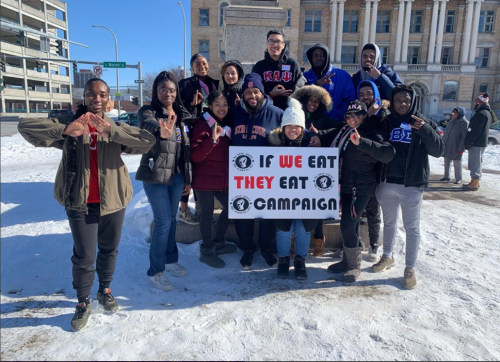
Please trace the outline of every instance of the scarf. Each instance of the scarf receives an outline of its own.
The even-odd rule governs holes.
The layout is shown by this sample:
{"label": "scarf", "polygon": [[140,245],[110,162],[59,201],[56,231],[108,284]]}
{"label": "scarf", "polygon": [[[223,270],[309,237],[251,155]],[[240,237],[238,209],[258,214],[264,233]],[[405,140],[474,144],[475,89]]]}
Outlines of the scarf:
{"label": "scarf", "polygon": [[231,128],[227,126],[222,126],[209,112],[205,112],[204,114],[204,118],[209,126],[212,130],[214,129],[216,125],[222,128],[222,130],[221,137],[226,136],[230,139],[231,139]]}

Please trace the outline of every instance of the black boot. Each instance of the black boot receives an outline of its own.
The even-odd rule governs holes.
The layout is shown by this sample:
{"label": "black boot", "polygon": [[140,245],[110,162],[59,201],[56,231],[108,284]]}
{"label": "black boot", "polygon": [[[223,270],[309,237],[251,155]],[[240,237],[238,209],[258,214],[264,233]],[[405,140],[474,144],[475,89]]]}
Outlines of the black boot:
{"label": "black boot", "polygon": [[231,254],[237,251],[237,247],[231,243],[227,243],[225,240],[219,241],[213,240],[213,242],[216,248],[216,253],[217,255],[226,254]]}
{"label": "black boot", "polygon": [[342,282],[350,283],[354,282],[358,279],[360,275],[361,259],[361,247],[353,248],[348,248],[344,246],[344,255],[346,255],[347,265],[347,270],[342,278]]}
{"label": "black boot", "polygon": [[290,257],[288,256],[286,257],[279,257],[279,261],[278,265],[277,274],[278,278],[282,278],[284,279],[289,277]]}
{"label": "black boot", "polygon": [[243,268],[243,269],[248,270],[250,269],[253,261],[254,251],[248,250],[250,251],[245,251],[241,259],[240,258],[240,263]]}
{"label": "black boot", "polygon": [[327,269],[329,272],[334,273],[345,273],[347,270],[347,262],[345,252],[343,252],[342,255],[342,259],[341,261],[330,265]]}
{"label": "black boot", "polygon": [[267,264],[271,267],[276,267],[278,263],[277,259],[271,251],[261,251],[261,254],[265,260]]}
{"label": "black boot", "polygon": [[305,259],[302,257],[297,255],[294,260],[295,277],[299,280],[303,280],[307,279],[307,273],[305,263]]}
{"label": "black boot", "polygon": [[225,262],[220,258],[218,257],[216,253],[216,249],[215,245],[209,248],[205,248],[201,242],[200,244],[200,259],[199,257],[200,262],[204,263],[211,267],[216,268],[222,268],[225,266]]}

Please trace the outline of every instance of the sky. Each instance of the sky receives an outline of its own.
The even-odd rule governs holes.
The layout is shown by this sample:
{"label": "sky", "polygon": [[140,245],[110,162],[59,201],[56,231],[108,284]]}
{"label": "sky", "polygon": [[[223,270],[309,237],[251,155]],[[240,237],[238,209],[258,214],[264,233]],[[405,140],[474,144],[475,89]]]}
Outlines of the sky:
{"label": "sky", "polygon": [[[116,61],[114,39],[112,33],[103,28],[92,28],[92,25],[100,25],[108,27],[115,33],[118,45],[119,61],[135,65],[141,60],[143,77],[146,72],[158,72],[165,68],[182,66],[184,62],[184,32],[182,11],[176,0],[84,0],[66,0],[68,10],[69,40],[87,45],[87,48],[70,43],[70,59],[101,62],[108,61]],[[137,69],[121,69],[119,74],[120,88],[127,85],[134,85],[134,80],[138,78]],[[190,57],[190,0],[181,0],[186,15],[187,49],[187,63]],[[104,72],[102,78],[111,86],[116,86],[116,70],[111,68]],[[79,64],[77,69],[93,69],[92,65]]]}

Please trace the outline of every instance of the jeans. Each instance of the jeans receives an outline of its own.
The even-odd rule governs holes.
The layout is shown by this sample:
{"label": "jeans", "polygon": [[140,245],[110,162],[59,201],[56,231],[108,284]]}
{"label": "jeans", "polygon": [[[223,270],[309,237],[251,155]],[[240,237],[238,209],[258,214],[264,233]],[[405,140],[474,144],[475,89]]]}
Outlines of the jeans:
{"label": "jeans", "polygon": [[285,231],[277,230],[277,240],[278,256],[283,257],[290,256],[291,240],[293,234],[295,234],[295,254],[304,258],[307,256],[310,242],[310,232],[306,231],[304,226],[302,220],[298,219],[293,221],[289,231]]}
{"label": "jeans", "polygon": [[473,147],[468,150],[468,167],[470,171],[471,179],[479,180],[482,175],[482,169],[483,155],[487,147]]}
{"label": "jeans", "polygon": [[[78,300],[89,297],[94,279],[95,270],[97,270],[99,282],[108,284],[112,281],[117,259],[118,250],[125,213],[125,208],[114,213],[102,216],[100,214],[100,203],[88,204],[88,212],[67,209],[66,211],[74,242],[72,261],[73,286],[77,293]],[[96,245],[98,250],[96,259]],[[96,269],[93,268],[96,261]]]}
{"label": "jeans", "polygon": [[394,249],[396,236],[397,224],[400,205],[401,207],[404,227],[406,231],[406,266],[414,268],[416,264],[420,240],[420,212],[423,195],[423,188],[411,187],[406,187],[403,185],[387,183],[383,183],[377,188],[376,195],[382,208],[384,225],[383,253],[388,257],[392,257],[392,253]]}
{"label": "jeans", "polygon": [[341,196],[340,202],[342,210],[341,220],[340,224],[344,247],[353,248],[359,247],[359,227],[362,214],[371,197],[367,195],[357,195],[355,204],[354,205],[356,216],[353,220],[352,215],[352,203],[353,195],[351,194],[342,193]]}
{"label": "jeans", "polygon": [[212,238],[212,224],[214,208],[214,196],[223,206],[223,210],[219,217],[217,224],[216,233],[214,240],[217,241],[224,241],[226,232],[229,226],[228,211],[228,191],[203,191],[197,190],[196,192],[201,209],[200,230],[204,248],[211,248],[214,244]]}
{"label": "jeans", "polygon": [[184,187],[185,176],[183,172],[172,177],[171,181],[171,185],[156,184],[144,182],[144,189],[147,196],[153,212],[155,225],[151,241],[149,254],[150,260],[150,267],[146,274],[152,276],[165,270],[165,264],[177,263],[178,259],[178,251],[175,239],[176,229],[177,224],[176,217],[178,206]]}
{"label": "jeans", "polygon": [[462,179],[462,161],[461,159],[457,160],[453,160],[446,158],[444,158],[444,163],[445,167],[444,178],[450,178],[450,170],[451,164],[453,161],[455,176],[455,180],[457,181],[461,181]]}

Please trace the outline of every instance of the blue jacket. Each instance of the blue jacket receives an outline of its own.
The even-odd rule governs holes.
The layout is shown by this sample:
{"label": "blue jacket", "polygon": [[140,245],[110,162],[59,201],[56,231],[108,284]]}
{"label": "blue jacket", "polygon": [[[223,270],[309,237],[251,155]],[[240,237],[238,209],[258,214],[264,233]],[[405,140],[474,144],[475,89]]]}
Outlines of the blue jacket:
{"label": "blue jacket", "polygon": [[[392,98],[392,89],[397,85],[401,85],[403,84],[398,74],[386,65],[382,65],[378,70],[383,74],[377,79],[369,79],[376,84],[379,89],[380,94],[382,99],[391,100]],[[361,70],[351,76],[355,87],[357,88],[359,84],[363,79],[361,77]]]}
{"label": "blue jacket", "polygon": [[283,110],[272,105],[270,100],[266,95],[266,100],[260,110],[255,113],[248,112],[242,99],[237,107],[234,107],[231,111],[233,116],[232,139],[232,146],[268,146],[268,136],[275,128],[280,127],[283,113]]}
{"label": "blue jacket", "polygon": [[[324,83],[323,88],[328,91],[332,99],[333,105],[332,109],[328,114],[329,116],[338,121],[342,121],[344,118],[344,114],[350,101],[356,99],[355,90],[351,77],[348,72],[330,65],[329,69],[323,76],[332,74],[333,72],[337,74],[331,78],[333,82],[329,85]],[[312,69],[303,74],[307,80],[308,85],[312,84],[315,85],[318,79],[318,78]]]}
{"label": "blue jacket", "polygon": [[[380,107],[382,103],[383,102],[381,102],[383,98],[380,97],[380,94],[378,89],[376,85],[371,81],[361,81],[357,86],[356,94],[356,98],[362,101],[359,96],[360,92],[360,88],[363,86],[370,86],[372,89],[374,96],[374,103],[376,102]],[[380,113],[380,109],[379,108],[379,112],[376,113]]]}

